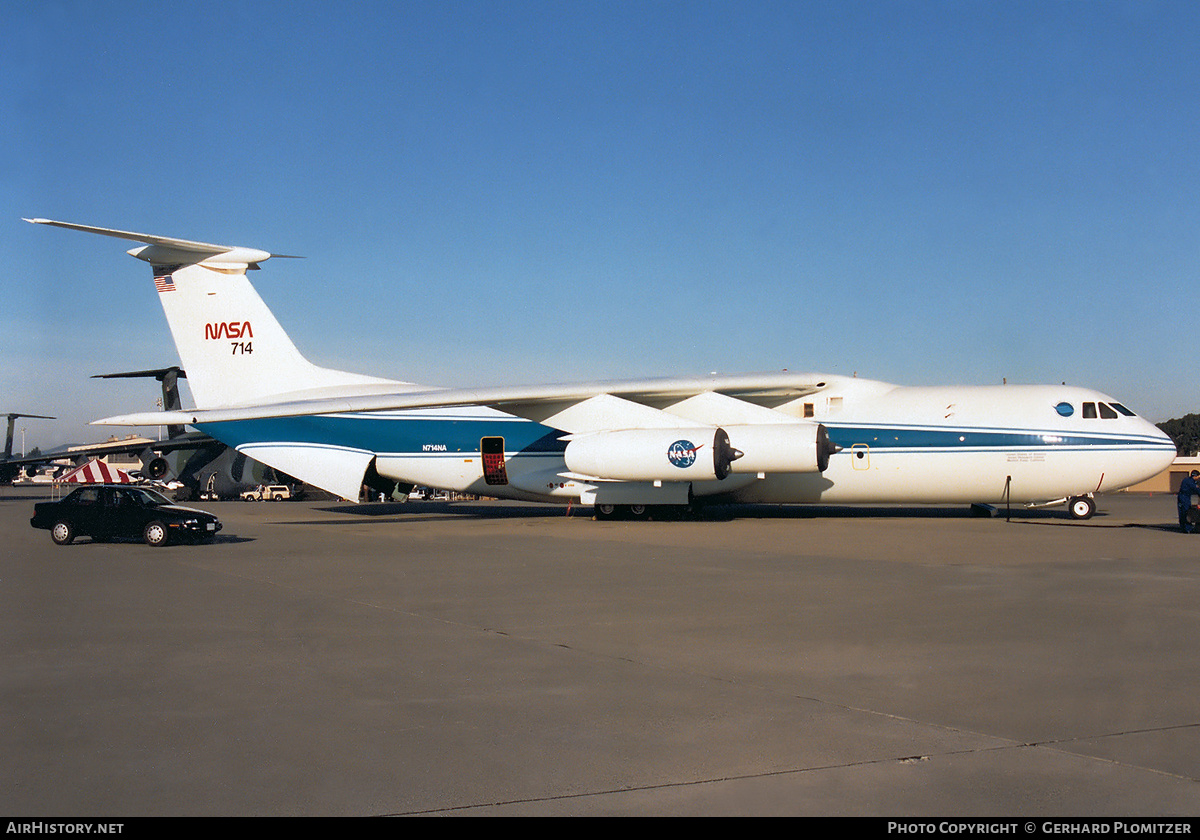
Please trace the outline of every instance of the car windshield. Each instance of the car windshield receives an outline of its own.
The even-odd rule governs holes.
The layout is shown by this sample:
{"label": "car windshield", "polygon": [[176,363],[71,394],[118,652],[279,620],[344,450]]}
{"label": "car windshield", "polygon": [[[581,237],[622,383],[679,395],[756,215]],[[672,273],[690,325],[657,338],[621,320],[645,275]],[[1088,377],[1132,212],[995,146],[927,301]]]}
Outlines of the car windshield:
{"label": "car windshield", "polygon": [[130,495],[140,504],[144,506],[155,506],[170,505],[173,503],[164,496],[156,491],[139,488],[131,488],[129,491]]}

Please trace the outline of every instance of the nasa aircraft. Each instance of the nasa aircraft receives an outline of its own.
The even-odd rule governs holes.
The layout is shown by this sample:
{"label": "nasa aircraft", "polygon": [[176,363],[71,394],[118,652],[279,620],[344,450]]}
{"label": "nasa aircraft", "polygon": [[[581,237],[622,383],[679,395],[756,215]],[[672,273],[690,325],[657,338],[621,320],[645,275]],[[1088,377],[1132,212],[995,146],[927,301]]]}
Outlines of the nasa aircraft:
{"label": "nasa aircraft", "polygon": [[1127,487],[1163,471],[1176,455],[1168,436],[1112,398],[1094,391],[1066,386],[909,387],[824,374],[781,373],[532,386],[442,389],[317,367],[301,355],[245,275],[275,254],[254,250],[39,219],[26,220],[142,243],[127,252],[153,266],[154,283],[191,385],[196,409],[124,415],[94,422],[112,425],[188,424],[264,463],[348,499],[357,499],[360,487],[399,482],[520,500],[577,500],[594,506],[598,519],[621,515],[638,518],[701,500],[766,503],[1067,503],[1073,516],[1087,519],[1095,510],[1094,494]]}

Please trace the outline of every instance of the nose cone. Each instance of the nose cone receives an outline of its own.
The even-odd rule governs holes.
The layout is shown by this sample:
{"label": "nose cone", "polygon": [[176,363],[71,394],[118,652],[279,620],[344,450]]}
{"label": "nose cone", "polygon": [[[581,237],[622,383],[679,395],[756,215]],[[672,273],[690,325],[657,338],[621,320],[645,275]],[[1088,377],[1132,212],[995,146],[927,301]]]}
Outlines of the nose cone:
{"label": "nose cone", "polygon": [[1126,482],[1126,486],[1138,483],[1160,474],[1172,464],[1177,455],[1175,444],[1168,435],[1146,420],[1139,418],[1140,427],[1137,431],[1137,437],[1144,442],[1136,446],[1137,454],[1135,463],[1131,464],[1131,476],[1140,473],[1140,477],[1133,477]]}

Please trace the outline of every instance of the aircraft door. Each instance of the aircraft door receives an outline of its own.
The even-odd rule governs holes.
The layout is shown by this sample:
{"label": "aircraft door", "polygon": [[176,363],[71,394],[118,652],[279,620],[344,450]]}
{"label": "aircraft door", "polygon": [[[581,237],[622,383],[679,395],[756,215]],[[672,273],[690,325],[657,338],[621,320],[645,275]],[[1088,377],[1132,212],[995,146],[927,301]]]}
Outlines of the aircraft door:
{"label": "aircraft door", "polygon": [[504,437],[483,437],[480,443],[484,478],[487,485],[508,485],[504,456]]}

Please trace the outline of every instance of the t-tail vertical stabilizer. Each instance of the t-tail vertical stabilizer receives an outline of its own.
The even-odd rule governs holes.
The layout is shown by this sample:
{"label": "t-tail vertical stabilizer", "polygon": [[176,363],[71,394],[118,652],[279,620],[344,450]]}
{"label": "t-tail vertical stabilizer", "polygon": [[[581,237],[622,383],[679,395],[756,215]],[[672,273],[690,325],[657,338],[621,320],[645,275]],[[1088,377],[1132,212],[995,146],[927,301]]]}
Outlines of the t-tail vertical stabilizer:
{"label": "t-tail vertical stabilizer", "polygon": [[225,407],[327,393],[333,390],[359,391],[364,386],[401,384],[391,380],[318,367],[303,357],[249,281],[245,273],[275,255],[262,250],[211,244],[41,219],[25,219],[29,222],[88,232],[143,243],[127,253],[152,265],[154,282],[192,392],[197,408]]}

